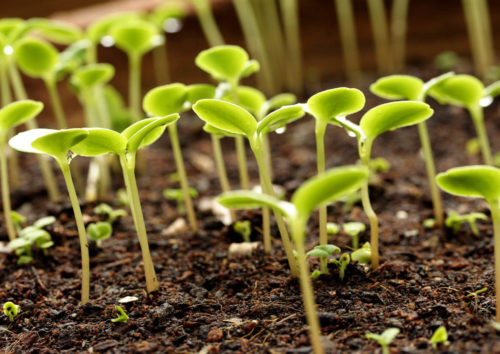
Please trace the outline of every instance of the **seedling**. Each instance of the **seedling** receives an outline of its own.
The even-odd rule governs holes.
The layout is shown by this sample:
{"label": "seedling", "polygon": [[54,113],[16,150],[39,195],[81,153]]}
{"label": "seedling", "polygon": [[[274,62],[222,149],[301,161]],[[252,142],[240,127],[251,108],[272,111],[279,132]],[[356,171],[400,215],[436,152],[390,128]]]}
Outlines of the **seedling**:
{"label": "seedling", "polygon": [[115,305],[115,309],[118,313],[118,316],[115,318],[110,320],[113,322],[116,323],[125,323],[128,321],[129,317],[121,307],[117,305]]}
{"label": "seedling", "polygon": [[327,265],[328,261],[328,258],[332,256],[334,252],[340,253],[340,248],[334,245],[330,244],[324,245],[318,245],[308,252],[306,254],[307,257],[315,257],[319,258],[321,266],[320,268],[321,270],[313,279],[322,274],[329,274]]}
{"label": "seedling", "polygon": [[326,202],[337,200],[342,196],[358,188],[368,178],[368,170],[362,166],[345,166],[331,169],[322,174],[308,180],[295,191],[290,202],[282,201],[270,195],[247,191],[236,191],[224,193],[218,197],[218,202],[227,207],[247,209],[265,205],[284,215],[288,221],[297,256],[296,259],[299,267],[301,288],[309,330],[310,340],[315,353],[324,353],[321,345],[319,320],[315,314],[316,308],[310,277],[309,268],[305,261],[305,231],[308,219],[315,208]]}
{"label": "seedling", "polygon": [[432,345],[433,349],[437,349],[439,344],[442,344],[443,346],[447,346],[451,343],[448,340],[448,336],[446,328],[443,326],[439,326],[435,331],[429,341]]}
{"label": "seedling", "polygon": [[95,241],[98,247],[101,247],[102,241],[106,240],[107,239],[112,236],[112,227],[111,223],[107,222],[99,222],[95,223],[92,223],[87,226],[87,230],[89,238],[94,241]]}
{"label": "seedling", "polygon": [[236,221],[233,226],[233,230],[238,233],[242,236],[244,242],[251,242],[250,236],[251,236],[252,229],[252,225],[250,220],[245,220],[243,221]]}
{"label": "seedling", "polygon": [[487,220],[487,216],[483,213],[477,212],[470,213],[461,215],[454,211],[450,211],[445,221],[446,227],[451,228],[455,234],[458,232],[462,224],[466,222],[468,223],[472,231],[475,236],[479,236],[479,231],[476,224],[476,220]]}
{"label": "seedling", "polygon": [[[336,117],[334,121],[356,136],[358,141],[358,152],[363,165],[368,166],[371,156],[371,148],[376,137],[385,132],[394,130],[399,128],[416,124],[430,118],[434,112],[426,103],[411,101],[402,101],[384,104],[374,107],[364,114],[359,125],[353,123],[343,117]],[[370,238],[372,262],[372,267],[375,268],[379,266],[378,227],[378,218],[371,205],[368,188],[367,180],[361,188],[361,198],[364,209],[370,223]]]}
{"label": "seedling", "polygon": [[3,306],[3,310],[5,315],[9,318],[10,322],[13,322],[15,317],[19,314],[20,310],[20,306],[15,304],[12,302],[6,302]]}
{"label": "seedling", "polygon": [[327,233],[330,234],[335,235],[333,234],[338,234],[338,233],[340,230],[340,228],[338,224],[333,222],[328,222],[327,225]]}
{"label": "seedling", "polygon": [[179,114],[174,114],[161,118],[147,118],[133,124],[123,131],[121,134],[112,130],[100,128],[87,129],[88,138],[72,148],[76,154],[84,156],[96,156],[108,153],[113,153],[118,155],[122,170],[131,210],[141,249],[145,272],[147,292],[151,292],[156,291],[159,287],[150,253],[145,224],[138,191],[135,174],[135,168],[137,151],[142,148],[151,144],[159,138],[164,131],[167,125],[175,121],[179,118]]}
{"label": "seedling", "polygon": [[342,280],[344,280],[345,275],[345,271],[347,267],[350,263],[351,258],[350,257],[348,253],[344,253],[339,259],[338,261],[336,260],[332,260],[330,261],[339,267],[339,278]]}
{"label": "seedling", "polygon": [[25,22],[30,30],[52,42],[64,45],[69,45],[83,38],[83,33],[80,28],[69,23],[65,22],[42,18],[32,18]]}
{"label": "seedling", "polygon": [[[343,117],[357,112],[363,108],[365,104],[365,98],[362,92],[356,89],[343,88],[334,89],[323,91],[312,96],[307,102],[307,110],[315,118],[315,132],[317,152],[317,174],[325,172],[325,155],[324,140],[326,129],[328,123],[335,123],[336,117]],[[319,210],[320,244],[327,244],[327,232],[326,228],[327,218],[327,208],[324,204]]]}
{"label": "seedling", "polygon": [[496,321],[500,322],[500,183],[497,182],[500,180],[500,169],[488,166],[468,166],[453,168],[443,173],[438,174],[437,178],[437,182],[440,188],[451,194],[468,197],[481,197],[485,199],[490,207],[493,222],[494,240],[495,276]]}
{"label": "seedling", "polygon": [[357,262],[361,264],[370,264],[372,259],[372,254],[371,247],[369,242],[366,242],[362,247],[353,252],[352,252],[350,257],[352,260]]}
{"label": "seedling", "polygon": [[11,205],[9,185],[9,180],[7,163],[6,148],[8,136],[11,129],[34,118],[43,108],[43,103],[29,100],[24,100],[9,104],[0,110],[0,152],[1,188],[4,217],[8,235],[11,241],[16,238],[16,232],[12,218],[11,211],[12,210]]}
{"label": "seedling", "polygon": [[83,129],[54,130],[50,129],[33,129],[18,134],[9,141],[10,146],[17,150],[25,152],[40,154],[46,154],[55,158],[63,174],[75,217],[80,241],[82,264],[82,288],[81,301],[83,305],[89,301],[89,283],[90,279],[89,258],[87,239],[81,211],[71,175],[70,168],[71,159],[75,156],[71,149],[88,136],[88,132]]}
{"label": "seedling", "polygon": [[358,222],[347,222],[349,223],[344,223],[342,226],[344,232],[351,236],[352,238],[353,249],[355,250],[359,248],[359,234],[365,231],[366,227],[364,223]]}
{"label": "seedling", "polygon": [[474,312],[477,312],[478,308],[478,299],[480,294],[487,291],[488,289],[489,288],[485,287],[484,288],[477,290],[473,292],[468,293],[467,297],[474,297]]}
{"label": "seedling", "polygon": [[[182,189],[167,189],[163,190],[163,196],[167,199],[172,199],[176,201],[177,203],[177,210],[180,215],[185,215],[186,213],[186,208],[184,194]],[[190,198],[197,198],[198,194],[197,190],[193,188],[189,188],[189,194]]]}
{"label": "seedling", "polygon": [[117,210],[112,209],[112,207],[105,203],[101,203],[93,209],[96,214],[101,214],[106,216],[107,220],[106,221],[112,224],[115,220],[119,218],[127,215],[126,211],[122,209],[115,209]]}
{"label": "seedling", "polygon": [[[436,85],[454,75],[452,71],[431,79],[425,83],[418,78],[408,75],[392,75],[381,78],[370,86],[370,90],[376,95],[385,99],[392,100],[413,100],[425,102],[428,92]],[[436,223],[440,228],[443,224],[443,214],[442,199],[435,181],[436,172],[431,144],[426,123],[423,121],[418,124],[419,136],[423,152],[434,211],[434,215]]]}
{"label": "seedling", "polygon": [[390,328],[386,330],[381,334],[369,333],[368,332],[365,336],[366,338],[374,340],[382,347],[382,353],[385,354],[390,354],[389,347],[391,343],[397,336],[400,332],[399,328]]}

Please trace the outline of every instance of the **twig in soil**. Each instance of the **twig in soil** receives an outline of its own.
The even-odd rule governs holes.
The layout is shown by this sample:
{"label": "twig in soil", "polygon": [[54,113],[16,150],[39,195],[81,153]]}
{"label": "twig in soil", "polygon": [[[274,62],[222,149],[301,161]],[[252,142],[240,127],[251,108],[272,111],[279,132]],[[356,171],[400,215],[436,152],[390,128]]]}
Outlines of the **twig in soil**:
{"label": "twig in soil", "polygon": [[42,290],[46,292],[47,290],[46,286],[45,286],[36,270],[34,267],[31,267],[32,272],[36,278],[37,282]]}

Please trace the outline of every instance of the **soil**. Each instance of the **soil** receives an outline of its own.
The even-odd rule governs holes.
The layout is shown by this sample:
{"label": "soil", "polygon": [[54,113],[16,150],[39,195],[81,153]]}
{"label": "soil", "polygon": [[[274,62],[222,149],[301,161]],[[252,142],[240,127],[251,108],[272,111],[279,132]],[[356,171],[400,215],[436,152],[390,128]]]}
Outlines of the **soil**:
{"label": "soil", "polygon": [[[165,178],[176,170],[167,137],[163,138],[144,153],[148,172],[138,178],[153,259],[161,285],[159,292],[146,294],[140,250],[130,215],[114,223],[114,235],[99,247],[91,248],[91,303],[80,306],[80,251],[70,202],[54,205],[47,202],[33,156],[22,155],[22,188],[13,193],[14,208],[28,215],[29,222],[48,214],[57,216],[57,222],[49,228],[56,245],[46,255],[38,254],[32,265],[18,267],[16,255],[0,251],[0,300],[20,304],[21,312],[12,324],[0,314],[0,349],[6,352],[201,352],[309,353],[310,349],[298,281],[290,276],[279,238],[274,239],[274,252],[266,255],[261,246],[250,257],[228,258],[229,244],[242,241],[230,226],[226,226],[210,211],[202,210],[200,199],[219,193],[215,171],[200,162],[211,162],[211,145],[196,117],[185,115],[180,127],[190,183],[201,193],[197,201],[199,229],[195,234],[184,228],[172,234],[165,231],[179,217],[175,203],[162,198],[162,189],[175,186]],[[427,353],[433,349],[428,340],[436,328],[443,325],[448,329],[450,345],[438,349],[447,352],[500,352],[500,342],[494,329],[488,325],[495,313],[492,227],[490,220],[479,222],[480,236],[474,236],[466,224],[456,234],[449,230],[423,229],[422,222],[433,215],[423,162],[419,155],[419,143],[416,128],[408,128],[383,135],[375,142],[373,157],[386,157],[392,169],[381,174],[371,189],[372,203],[380,219],[382,264],[374,271],[357,264],[348,265],[344,282],[339,279],[337,269],[331,265],[330,274],[313,282],[327,352],[379,352],[377,343],[364,338],[367,332],[380,333],[391,326],[402,331],[391,345],[391,351]],[[274,182],[285,187],[288,197],[306,179],[315,174],[314,120],[306,116],[283,133],[272,137]],[[433,102],[436,113],[429,123],[438,171],[465,164],[480,163],[480,157],[464,154],[465,142],[475,135],[472,123],[465,110],[440,106]],[[327,166],[356,163],[356,143],[339,128],[331,126],[327,132]],[[368,224],[359,202],[346,213],[338,202],[328,208],[329,220],[339,223],[357,220]],[[489,212],[486,204],[479,200],[458,198],[443,194],[446,210]],[[500,150],[498,114],[498,106],[486,109],[486,120],[494,151]],[[233,141],[224,138],[223,143],[231,181],[236,185],[237,175]],[[111,323],[118,300],[126,296],[136,296],[138,300],[121,305],[130,317],[128,323]],[[238,212],[239,219],[251,219],[253,227],[252,240],[261,240],[259,211]],[[307,244],[309,249],[317,243],[317,219],[315,214],[309,224]],[[351,238],[343,233],[331,237],[331,242],[348,252]],[[82,204],[86,222],[99,220],[93,211],[94,204]],[[488,290],[480,295],[476,304],[467,294],[486,286]],[[257,182],[256,163],[248,153],[253,182]],[[368,108],[381,102],[366,91]],[[115,179],[116,188],[123,186],[118,173]],[[361,242],[368,241],[368,230],[361,235]],[[310,259],[311,270],[318,268],[317,261]],[[6,242],[6,233],[2,226],[0,234]]]}

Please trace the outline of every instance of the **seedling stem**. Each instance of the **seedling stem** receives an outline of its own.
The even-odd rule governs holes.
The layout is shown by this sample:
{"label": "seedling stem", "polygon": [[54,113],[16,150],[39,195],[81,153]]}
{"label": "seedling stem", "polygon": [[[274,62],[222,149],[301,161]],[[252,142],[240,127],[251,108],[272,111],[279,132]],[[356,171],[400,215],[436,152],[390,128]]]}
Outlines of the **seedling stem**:
{"label": "seedling stem", "polygon": [[141,115],[140,107],[141,87],[141,56],[139,55],[130,54],[129,57],[129,108],[132,114],[132,122],[136,122],[140,119]]}
{"label": "seedling stem", "polygon": [[[227,192],[230,190],[230,186],[225,166],[223,158],[222,150],[220,142],[220,138],[217,137],[216,134],[210,134],[214,153],[214,157],[218,174],[222,192]],[[230,210],[230,216],[232,221],[236,220],[236,216],[234,210]]]}
{"label": "seedling stem", "polygon": [[[324,140],[326,128],[328,123],[326,121],[318,120],[317,119],[315,129],[317,152],[317,171],[319,175],[325,171],[325,153]],[[327,225],[327,206],[322,204],[319,208],[319,243],[322,245],[326,245],[328,242]],[[325,268],[320,271],[325,271]]]}
{"label": "seedling stem", "polygon": [[6,150],[5,151],[6,143],[5,139],[3,136],[0,140],[0,153],[1,175],[1,185],[2,199],[4,215],[8,236],[11,241],[16,238],[16,233],[12,218],[10,217],[11,213],[11,204],[10,197],[7,161]]}
{"label": "seedling stem", "polygon": [[485,127],[484,122],[483,108],[479,105],[474,105],[467,107],[471,115],[477,134],[483,158],[485,164],[489,165],[493,165],[493,160],[491,152],[489,140],[486,131]]}
{"label": "seedling stem", "polygon": [[48,91],[54,113],[56,120],[58,129],[67,129],[67,124],[66,119],[57,88],[57,84],[55,80],[44,80],[46,87]]}

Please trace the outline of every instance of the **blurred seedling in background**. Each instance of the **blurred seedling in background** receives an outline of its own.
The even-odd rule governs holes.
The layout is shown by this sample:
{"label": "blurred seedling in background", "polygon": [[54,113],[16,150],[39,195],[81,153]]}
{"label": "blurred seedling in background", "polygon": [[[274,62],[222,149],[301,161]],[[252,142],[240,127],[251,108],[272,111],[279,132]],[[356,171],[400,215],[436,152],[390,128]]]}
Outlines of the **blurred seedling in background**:
{"label": "blurred seedling in background", "polygon": [[362,247],[353,252],[352,252],[350,256],[351,260],[355,261],[361,264],[370,264],[372,259],[371,252],[371,247],[369,242],[365,242]]}
{"label": "blurred seedling in background", "polygon": [[347,223],[343,223],[342,228],[345,233],[352,237],[352,241],[353,249],[355,250],[359,248],[359,234],[365,231],[366,227],[364,223],[358,222],[349,222]]}
{"label": "blurred seedling in background", "polygon": [[478,309],[478,299],[480,294],[485,292],[489,289],[487,287],[483,287],[485,288],[482,288],[473,292],[469,292],[467,295],[467,297],[473,297],[474,299],[474,312],[477,313]]}
{"label": "blurred seedling in background", "polygon": [[111,224],[120,217],[123,217],[127,215],[126,211],[122,209],[114,209],[109,205],[105,203],[101,203],[95,207],[93,211],[97,214],[99,215],[103,215],[106,217],[106,221]]}
{"label": "blurred seedling in background", "polygon": [[317,257],[320,261],[320,270],[314,270],[311,276],[313,279],[317,279],[320,275],[325,274],[329,274],[328,269],[328,258],[332,256],[335,253],[340,253],[340,248],[334,245],[330,244],[320,245],[316,246],[311,250],[306,253],[306,257]]}
{"label": "blurred seedling in background", "polygon": [[10,322],[14,322],[15,317],[18,315],[21,310],[20,311],[20,306],[15,304],[12,302],[5,302],[3,306],[3,311],[6,317],[7,316],[8,317]]}
{"label": "blurred seedling in background", "polygon": [[334,259],[330,260],[330,263],[332,263],[339,267],[339,278],[344,281],[345,275],[345,271],[350,262],[351,259],[348,253],[343,253],[339,259],[339,260]]}
{"label": "blurred seedling in background", "polygon": [[128,321],[129,317],[125,312],[119,305],[115,305],[115,310],[118,312],[118,316],[110,320],[114,323],[125,323]]}
{"label": "blurred seedling in background", "polygon": [[368,177],[369,171],[363,166],[344,166],[329,170],[304,182],[294,193],[290,202],[282,201],[270,195],[257,193],[249,191],[235,191],[224,193],[218,197],[219,203],[229,208],[249,209],[265,205],[284,215],[289,224],[293,241],[295,245],[296,257],[300,275],[299,277],[309,331],[311,344],[315,353],[323,353],[320,337],[321,333],[318,318],[316,314],[316,306],[313,294],[309,268],[305,259],[305,252],[306,226],[311,214],[319,205],[337,200],[342,196],[360,187]]}
{"label": "blurred seedling in background", "polygon": [[97,243],[97,247],[101,247],[103,241],[111,237],[113,231],[111,223],[103,221],[105,222],[90,223],[87,227],[87,232],[90,239]]}
{"label": "blurred seedling in background", "polygon": [[460,214],[454,211],[450,211],[445,221],[446,227],[450,228],[454,233],[458,233],[459,230],[462,224],[468,223],[472,232],[475,236],[479,236],[479,231],[475,221],[480,220],[487,220],[488,218],[484,213],[476,212],[465,214]]}
{"label": "blurred seedling in background", "polygon": [[[163,190],[163,195],[166,199],[170,199],[176,201],[177,205],[177,210],[180,216],[181,215],[186,215],[186,208],[184,194],[182,189],[170,189],[172,188]],[[190,198],[197,198],[198,196],[198,191],[194,188],[190,187],[189,190],[189,194]]]}
{"label": "blurred seedling in background", "polygon": [[236,221],[233,225],[233,230],[238,233],[242,236],[243,242],[251,242],[251,238],[250,238],[252,230],[252,225],[250,220],[244,220],[242,221]]}
{"label": "blurred seedling in background", "polygon": [[368,332],[365,336],[366,338],[374,340],[381,346],[382,352],[384,354],[388,354],[390,353],[389,348],[390,345],[394,340],[400,332],[399,328],[390,328],[386,330],[381,334],[369,333]]}
{"label": "blurred seedling in background", "polygon": [[327,226],[327,233],[331,235],[333,235],[338,234],[340,230],[340,226],[336,223],[332,222],[328,222],[326,226]]}
{"label": "blurred seedling in background", "polygon": [[448,334],[446,328],[443,326],[439,326],[435,331],[429,341],[432,345],[433,349],[438,349],[438,346],[440,345],[447,346],[451,344],[448,340]]}

